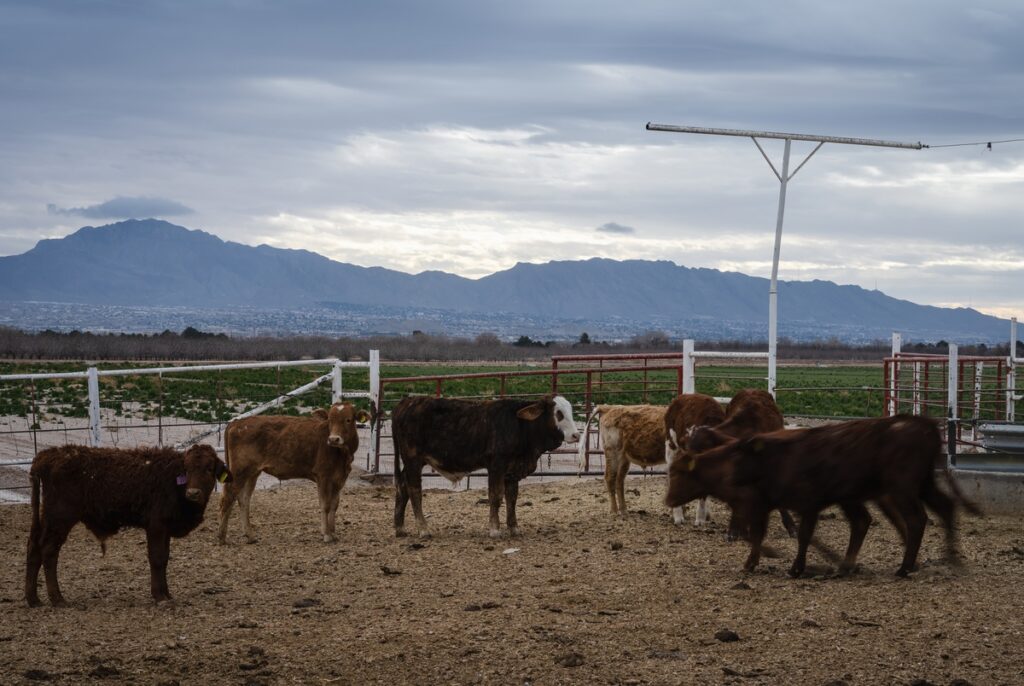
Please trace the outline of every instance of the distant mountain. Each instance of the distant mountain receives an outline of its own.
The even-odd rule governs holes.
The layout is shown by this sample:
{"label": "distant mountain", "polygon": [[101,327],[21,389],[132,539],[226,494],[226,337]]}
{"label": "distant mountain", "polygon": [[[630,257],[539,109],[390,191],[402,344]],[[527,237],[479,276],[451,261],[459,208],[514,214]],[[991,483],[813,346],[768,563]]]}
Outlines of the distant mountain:
{"label": "distant mountain", "polygon": [[[507,313],[521,317],[592,322],[596,331],[604,321],[623,320],[652,328],[672,329],[671,323],[700,323],[699,330],[726,336],[767,322],[768,279],[709,269],[688,268],[664,261],[594,259],[519,265],[476,280],[436,271],[413,275],[382,268],[368,268],[337,262],[312,252],[226,242],[208,233],[152,219],[125,221],[101,227],[85,227],[66,238],[43,240],[25,254],[0,258],[0,300],[12,302],[39,301],[108,305],[215,308],[239,306],[261,308],[300,308],[318,304],[338,308],[350,304],[365,307],[431,308],[463,313]],[[969,309],[923,306],[857,287],[817,281],[779,283],[780,333],[796,338],[846,337],[843,332],[862,332],[857,338],[887,336],[889,331],[900,331],[914,340],[1005,341],[1009,329],[1007,321]]]}

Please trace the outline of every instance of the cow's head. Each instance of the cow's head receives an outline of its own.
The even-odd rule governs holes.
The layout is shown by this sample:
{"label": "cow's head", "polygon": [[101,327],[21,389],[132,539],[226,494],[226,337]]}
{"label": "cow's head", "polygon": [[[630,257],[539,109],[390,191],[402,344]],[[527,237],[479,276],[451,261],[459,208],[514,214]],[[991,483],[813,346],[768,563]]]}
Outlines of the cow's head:
{"label": "cow's head", "polygon": [[554,444],[557,448],[563,442],[578,442],[580,435],[573,418],[571,403],[562,396],[552,396],[548,395],[536,402],[521,409],[516,413],[519,418],[533,423],[538,421]]}
{"label": "cow's head", "polygon": [[367,421],[370,415],[366,410],[361,409],[357,411],[350,402],[340,402],[333,405],[327,410],[328,434],[327,444],[332,447],[338,447],[351,446],[358,443],[358,437],[355,424]]}
{"label": "cow's head", "polygon": [[219,459],[214,449],[210,445],[201,444],[190,447],[184,454],[184,474],[178,477],[178,485],[184,487],[184,494],[187,499],[205,508],[210,495],[218,481],[223,482],[232,481],[232,475],[223,461]]}
{"label": "cow's head", "polygon": [[666,462],[670,465],[678,461],[691,462],[697,454],[731,441],[733,439],[709,426],[702,425],[689,427],[685,434],[681,436],[677,435],[675,429],[669,429],[666,439]]}

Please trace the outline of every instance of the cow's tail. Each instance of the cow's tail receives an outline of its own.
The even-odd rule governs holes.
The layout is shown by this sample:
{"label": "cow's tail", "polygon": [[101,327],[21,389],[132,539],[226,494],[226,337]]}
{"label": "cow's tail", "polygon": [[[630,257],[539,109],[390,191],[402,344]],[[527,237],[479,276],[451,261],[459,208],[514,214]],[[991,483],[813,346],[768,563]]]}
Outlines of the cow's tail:
{"label": "cow's tail", "polygon": [[31,493],[30,497],[31,507],[30,542],[37,547],[40,543],[40,539],[42,526],[41,519],[40,490],[40,477],[34,473],[30,473]]}
{"label": "cow's tail", "polygon": [[587,418],[578,444],[577,457],[578,476],[581,476],[585,467],[585,455],[588,442],[587,438],[589,434],[589,427],[592,421],[601,413],[603,406],[597,405]]}
{"label": "cow's tail", "polygon": [[400,448],[401,442],[398,429],[395,424],[394,417],[392,413],[392,440],[394,448],[394,464],[393,471],[396,490],[401,488],[402,481],[403,465],[402,453]]}
{"label": "cow's tail", "polygon": [[969,512],[975,515],[982,516],[983,512],[979,506],[965,496],[956,481],[951,470],[948,468],[943,470],[946,479],[954,498]]}

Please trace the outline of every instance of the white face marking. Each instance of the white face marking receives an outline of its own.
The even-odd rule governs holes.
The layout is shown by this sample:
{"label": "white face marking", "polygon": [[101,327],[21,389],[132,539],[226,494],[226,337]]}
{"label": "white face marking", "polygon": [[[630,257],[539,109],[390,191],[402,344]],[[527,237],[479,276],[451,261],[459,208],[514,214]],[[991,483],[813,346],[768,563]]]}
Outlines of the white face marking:
{"label": "white face marking", "polygon": [[573,418],[572,407],[569,401],[561,396],[555,396],[554,401],[554,417],[558,428],[562,431],[565,442],[578,442],[580,435]]}

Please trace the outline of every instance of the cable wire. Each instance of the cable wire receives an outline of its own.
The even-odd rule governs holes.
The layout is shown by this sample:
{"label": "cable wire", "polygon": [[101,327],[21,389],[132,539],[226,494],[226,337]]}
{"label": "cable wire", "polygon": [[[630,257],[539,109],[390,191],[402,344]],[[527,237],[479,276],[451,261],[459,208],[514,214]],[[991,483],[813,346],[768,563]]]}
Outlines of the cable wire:
{"label": "cable wire", "polygon": [[986,145],[988,150],[992,149],[993,144],[1020,142],[1024,141],[1024,138],[1018,138],[1014,139],[1011,139],[988,141],[935,145],[924,145],[925,148],[941,148],[956,147],[971,146]]}

